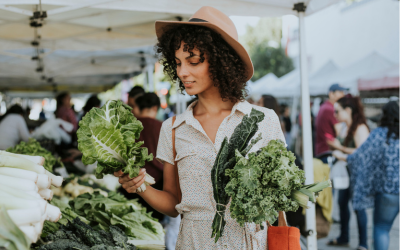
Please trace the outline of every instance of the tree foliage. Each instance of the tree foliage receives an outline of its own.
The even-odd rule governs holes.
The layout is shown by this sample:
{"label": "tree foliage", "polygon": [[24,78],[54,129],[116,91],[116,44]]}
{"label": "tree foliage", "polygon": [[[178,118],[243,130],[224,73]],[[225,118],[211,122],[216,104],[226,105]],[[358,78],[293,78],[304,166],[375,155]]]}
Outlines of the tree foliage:
{"label": "tree foliage", "polygon": [[284,49],[280,46],[282,35],[282,23],[281,18],[261,18],[255,27],[247,26],[246,34],[240,38],[240,40],[248,51],[253,63],[255,72],[252,81],[256,81],[265,75],[272,72],[279,78],[294,69],[293,64],[291,59],[286,56]]}

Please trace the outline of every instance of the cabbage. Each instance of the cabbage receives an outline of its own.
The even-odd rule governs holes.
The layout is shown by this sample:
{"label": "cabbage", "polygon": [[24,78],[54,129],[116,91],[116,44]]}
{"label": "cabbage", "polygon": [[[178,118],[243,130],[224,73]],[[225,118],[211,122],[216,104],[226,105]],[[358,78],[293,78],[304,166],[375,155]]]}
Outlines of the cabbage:
{"label": "cabbage", "polygon": [[[146,161],[154,160],[152,154],[149,155],[147,148],[141,146],[144,142],[136,142],[140,135],[140,133],[143,129],[141,122],[137,120],[131,112],[131,107],[125,104],[121,101],[109,101],[101,108],[94,108],[87,113],[79,123],[80,127],[77,132],[79,150],[83,153],[82,161],[85,165],[94,164],[97,160],[97,166],[95,174],[98,179],[102,179],[105,174],[109,174],[121,170],[132,178],[138,176],[140,168],[144,166]],[[153,184],[155,179],[148,175],[146,177],[146,185]]]}

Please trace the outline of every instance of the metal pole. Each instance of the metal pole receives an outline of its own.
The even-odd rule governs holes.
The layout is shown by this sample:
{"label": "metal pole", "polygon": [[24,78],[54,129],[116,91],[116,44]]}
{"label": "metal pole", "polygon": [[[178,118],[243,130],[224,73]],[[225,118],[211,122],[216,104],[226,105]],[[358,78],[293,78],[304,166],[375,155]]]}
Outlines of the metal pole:
{"label": "metal pole", "polygon": [[154,68],[154,64],[148,64],[147,67],[147,74],[148,88],[148,92],[154,92],[154,85],[153,76]]}
{"label": "metal pole", "polygon": [[[308,82],[307,61],[305,29],[304,17],[305,15],[305,5],[302,11],[298,11],[299,17],[300,50],[300,64],[301,86],[302,108],[301,106],[302,114],[302,129],[303,141],[302,139],[303,151],[304,167],[306,179],[306,184],[310,184],[314,182],[313,163],[312,138],[311,121],[310,99]],[[315,204],[309,202],[309,209],[306,209],[306,230],[310,233],[307,237],[307,250],[317,250],[316,225],[316,217]]]}

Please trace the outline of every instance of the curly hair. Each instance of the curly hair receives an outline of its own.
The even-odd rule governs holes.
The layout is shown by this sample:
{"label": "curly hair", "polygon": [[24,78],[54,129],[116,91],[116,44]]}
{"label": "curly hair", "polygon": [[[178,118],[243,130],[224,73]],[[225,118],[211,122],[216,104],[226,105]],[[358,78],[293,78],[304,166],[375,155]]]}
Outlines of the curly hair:
{"label": "curly hair", "polygon": [[245,65],[236,52],[220,35],[207,27],[181,24],[173,27],[165,31],[163,35],[159,38],[155,48],[160,58],[160,62],[163,66],[164,73],[174,82],[179,80],[179,88],[181,92],[185,89],[183,84],[177,74],[177,65],[175,59],[175,52],[180,48],[182,40],[184,44],[183,52],[188,52],[192,55],[195,48],[200,51],[200,62],[203,63],[205,59],[205,55],[207,55],[209,66],[210,77],[215,87],[217,87],[223,100],[229,100],[235,103],[244,99],[247,94],[245,89],[246,85],[246,74]]}
{"label": "curly hair", "polygon": [[393,133],[395,139],[399,139],[399,104],[395,101],[390,101],[382,107],[383,115],[380,122],[380,126],[382,127],[386,127],[388,128],[387,139],[387,145],[389,142],[389,140]]}
{"label": "curly hair", "polygon": [[364,113],[364,109],[360,99],[359,97],[353,97],[353,96],[349,94],[344,97],[340,99],[337,101],[340,106],[344,109],[348,107],[352,110],[352,123],[348,129],[348,132],[343,144],[346,146],[348,145],[354,136],[356,130],[357,130],[358,126],[364,124],[368,127]]}

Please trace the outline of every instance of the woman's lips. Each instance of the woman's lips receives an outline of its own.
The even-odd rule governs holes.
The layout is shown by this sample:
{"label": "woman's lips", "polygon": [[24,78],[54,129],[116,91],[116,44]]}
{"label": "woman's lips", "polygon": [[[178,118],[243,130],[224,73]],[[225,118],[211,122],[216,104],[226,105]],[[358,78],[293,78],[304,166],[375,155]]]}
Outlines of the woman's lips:
{"label": "woman's lips", "polygon": [[189,88],[193,86],[195,82],[196,81],[183,81],[184,86],[185,88]]}

